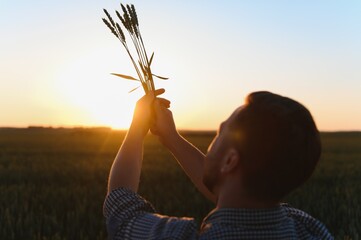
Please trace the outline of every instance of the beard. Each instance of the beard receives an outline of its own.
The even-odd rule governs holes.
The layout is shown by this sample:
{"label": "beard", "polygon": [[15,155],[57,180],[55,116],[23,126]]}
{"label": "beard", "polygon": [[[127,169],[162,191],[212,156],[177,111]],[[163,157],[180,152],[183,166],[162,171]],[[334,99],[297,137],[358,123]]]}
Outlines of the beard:
{"label": "beard", "polygon": [[203,175],[202,181],[203,183],[210,192],[215,193],[214,191],[216,187],[219,183],[220,179],[220,173],[219,169],[217,165],[213,165],[213,166],[208,167],[205,171]]}

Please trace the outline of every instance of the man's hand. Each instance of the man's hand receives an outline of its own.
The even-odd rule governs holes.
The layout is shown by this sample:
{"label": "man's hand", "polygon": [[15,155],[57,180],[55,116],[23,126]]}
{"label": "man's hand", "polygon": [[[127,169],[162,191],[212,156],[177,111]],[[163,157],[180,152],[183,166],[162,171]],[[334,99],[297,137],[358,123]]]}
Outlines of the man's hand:
{"label": "man's hand", "polygon": [[[151,91],[149,92],[140,99],[137,101],[133,116],[133,118],[131,126],[129,130],[129,134],[136,135],[144,138],[148,132],[149,131],[152,119],[154,116],[153,104],[157,96],[158,96],[164,93],[166,91],[163,89],[157,89],[159,90]],[[163,105],[167,105],[167,103],[169,108],[169,101],[164,99],[161,99]]]}
{"label": "man's hand", "polygon": [[165,147],[170,147],[169,145],[173,142],[178,135],[179,135],[176,129],[172,113],[168,108],[169,108],[169,101],[165,99],[159,98],[158,98],[154,101],[154,105],[155,117],[151,127],[151,132],[159,137],[159,139]]}

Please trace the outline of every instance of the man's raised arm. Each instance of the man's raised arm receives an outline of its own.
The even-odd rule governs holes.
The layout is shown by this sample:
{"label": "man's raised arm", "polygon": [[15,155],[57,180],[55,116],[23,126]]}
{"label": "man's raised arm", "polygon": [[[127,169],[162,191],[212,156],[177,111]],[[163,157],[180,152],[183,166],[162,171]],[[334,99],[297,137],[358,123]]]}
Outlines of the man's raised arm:
{"label": "man's raised arm", "polygon": [[[143,156],[143,143],[146,135],[149,130],[151,118],[152,105],[156,96],[164,93],[164,89],[161,89],[154,92],[150,92],[144,96],[137,102],[131,126],[120,148],[111,168],[109,176],[108,187],[108,193],[117,188],[124,187],[136,192],[137,192],[138,188]],[[161,100],[165,106],[169,105],[169,101],[162,99]]]}
{"label": "man's raised arm", "polygon": [[200,192],[208,199],[215,203],[217,199],[215,195],[209,191],[203,183],[202,178],[203,177],[204,161],[205,155],[198,149],[181,136],[177,131],[171,111],[163,106],[157,99],[154,105],[156,116],[156,120],[154,125],[151,129],[152,133],[158,136],[161,142],[165,147],[169,149],[174,156],[185,172],[195,185]]}

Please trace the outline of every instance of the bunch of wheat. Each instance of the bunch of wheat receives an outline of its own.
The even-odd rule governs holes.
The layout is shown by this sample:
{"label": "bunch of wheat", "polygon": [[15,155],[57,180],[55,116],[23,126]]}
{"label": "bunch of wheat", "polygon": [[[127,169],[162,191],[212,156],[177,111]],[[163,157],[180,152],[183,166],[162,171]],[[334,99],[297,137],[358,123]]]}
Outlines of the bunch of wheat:
{"label": "bunch of wheat", "polygon": [[[111,31],[120,41],[126,50],[137,73],[138,79],[131,76],[115,73],[111,73],[114,75],[129,80],[140,81],[141,85],[146,93],[151,90],[155,90],[153,76],[164,80],[169,79],[164,77],[158,76],[151,72],[151,65],[154,55],[154,51],[149,60],[145,48],[144,44],[139,28],[139,24],[137,14],[134,5],[126,5],[120,4],[123,12],[123,17],[118,11],[114,11],[122,24],[129,34],[130,38],[133,43],[138,56],[138,61],[136,62],[133,57],[127,44],[126,38],[124,33],[122,29],[119,24],[115,21],[113,19],[106,9],[103,9],[108,19],[102,18],[103,21],[106,25]],[[141,86],[138,87],[130,91],[131,92],[135,90]]]}

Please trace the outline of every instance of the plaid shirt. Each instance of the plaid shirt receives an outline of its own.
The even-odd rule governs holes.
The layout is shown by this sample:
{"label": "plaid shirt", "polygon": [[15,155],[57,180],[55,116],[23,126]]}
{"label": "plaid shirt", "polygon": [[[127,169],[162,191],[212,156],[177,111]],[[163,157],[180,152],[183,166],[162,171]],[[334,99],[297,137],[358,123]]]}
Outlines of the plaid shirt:
{"label": "plaid shirt", "polygon": [[334,239],[323,224],[306,213],[300,210],[291,207],[286,204],[282,204],[277,207],[268,209],[219,209],[213,210],[204,220],[199,231],[193,218],[179,218],[160,215],[155,213],[153,206],[148,202],[137,194],[125,188],[119,188],[111,192],[107,197],[104,204],[104,214],[106,221],[109,239],[183,239],[189,240],[194,239],[300,239]]}

